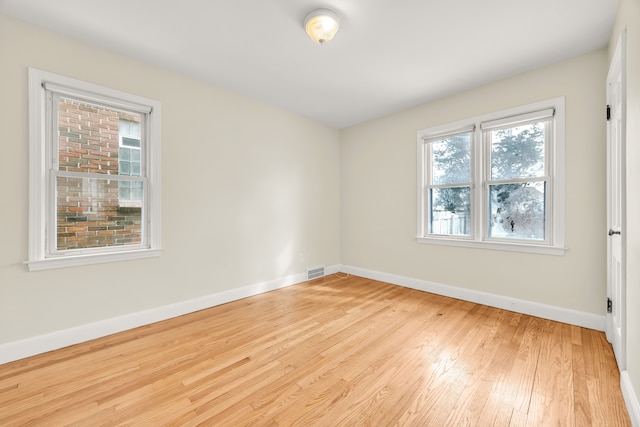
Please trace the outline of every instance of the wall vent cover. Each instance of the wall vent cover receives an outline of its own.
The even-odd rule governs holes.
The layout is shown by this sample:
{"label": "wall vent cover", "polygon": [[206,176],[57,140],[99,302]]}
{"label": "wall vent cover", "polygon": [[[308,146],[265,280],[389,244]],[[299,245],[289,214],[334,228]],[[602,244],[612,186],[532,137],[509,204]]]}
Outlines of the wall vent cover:
{"label": "wall vent cover", "polygon": [[312,280],[316,278],[321,277],[325,275],[325,270],[324,266],[320,266],[320,267],[311,268],[306,270],[307,272],[307,280]]}

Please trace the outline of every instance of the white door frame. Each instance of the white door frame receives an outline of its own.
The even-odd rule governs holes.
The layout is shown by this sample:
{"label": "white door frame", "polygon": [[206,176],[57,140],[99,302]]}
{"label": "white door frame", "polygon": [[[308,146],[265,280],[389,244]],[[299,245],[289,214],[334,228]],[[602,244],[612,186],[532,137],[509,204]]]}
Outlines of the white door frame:
{"label": "white door frame", "polygon": [[[607,246],[607,296],[612,302],[612,313],[607,313],[606,320],[606,337],[612,344],[620,372],[626,369],[626,223],[626,29],[621,34],[607,75],[606,90],[607,105],[611,107],[611,119],[607,123],[607,225],[608,229]],[[620,85],[615,90],[619,93],[617,99],[612,99],[612,85]],[[616,273],[616,265],[618,261],[622,267]],[[619,139],[619,147],[613,140],[617,135]],[[617,188],[619,193],[617,198],[613,191]],[[616,216],[615,210],[619,212]]]}

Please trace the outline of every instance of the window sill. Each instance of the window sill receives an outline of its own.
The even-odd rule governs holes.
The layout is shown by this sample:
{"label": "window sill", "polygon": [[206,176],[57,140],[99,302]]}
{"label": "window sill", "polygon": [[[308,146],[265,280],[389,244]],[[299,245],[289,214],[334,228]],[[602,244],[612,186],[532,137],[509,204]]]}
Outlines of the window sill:
{"label": "window sill", "polygon": [[30,271],[35,271],[86,265],[115,262],[155,257],[160,256],[162,249],[145,249],[139,250],[97,254],[89,254],[49,258],[34,260],[29,260],[24,262],[28,267]]}
{"label": "window sill", "polygon": [[502,242],[493,242],[470,240],[459,240],[439,238],[433,238],[417,237],[416,241],[421,244],[427,244],[449,246],[505,251],[529,253],[560,256],[565,254],[566,248],[560,246],[542,245]]}

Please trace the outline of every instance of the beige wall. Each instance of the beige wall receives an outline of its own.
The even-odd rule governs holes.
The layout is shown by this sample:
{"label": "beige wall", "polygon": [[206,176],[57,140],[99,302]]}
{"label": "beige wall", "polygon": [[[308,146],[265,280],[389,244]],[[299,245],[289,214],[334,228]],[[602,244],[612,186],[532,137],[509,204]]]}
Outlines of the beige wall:
{"label": "beige wall", "polygon": [[[0,15],[0,115],[2,123],[0,180],[4,190],[0,219],[3,229],[0,240],[0,344],[194,298],[299,273],[319,264],[331,265],[339,263],[339,131],[280,110],[168,72],[43,30]],[[159,258],[28,273],[22,262],[27,259],[28,175],[27,67],[33,67],[155,99],[162,103],[162,149],[163,255]],[[304,253],[304,263],[298,263],[298,253]]]}
{"label": "beige wall", "polygon": [[640,299],[640,265],[637,261],[640,257],[640,221],[638,215],[640,211],[640,194],[638,190],[640,186],[640,151],[640,2],[636,0],[620,0],[619,8],[615,26],[609,44],[609,58],[613,57],[621,32],[626,28],[627,34],[627,126],[626,141],[627,153],[626,160],[627,172],[626,176],[627,184],[627,228],[626,232],[627,270],[627,347],[626,358],[628,375],[636,395],[640,397],[640,311],[637,306]]}
{"label": "beige wall", "polygon": [[[605,188],[605,154],[606,132],[603,108],[605,103],[606,49],[595,52],[492,84],[346,129],[341,132],[342,172],[342,264],[576,310],[603,315],[606,291]],[[475,249],[416,244],[416,134],[418,130],[559,96],[566,96],[566,252],[564,257]]]}

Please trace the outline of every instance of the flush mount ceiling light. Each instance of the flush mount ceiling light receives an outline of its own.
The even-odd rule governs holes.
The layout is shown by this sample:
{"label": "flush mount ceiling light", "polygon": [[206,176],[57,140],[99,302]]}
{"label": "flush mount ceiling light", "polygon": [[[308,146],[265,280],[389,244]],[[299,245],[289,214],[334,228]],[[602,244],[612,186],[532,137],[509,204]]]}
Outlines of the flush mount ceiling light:
{"label": "flush mount ceiling light", "polygon": [[337,14],[329,9],[317,9],[305,15],[304,22],[305,31],[313,41],[322,45],[326,42],[331,40],[335,35],[338,29],[339,21]]}

